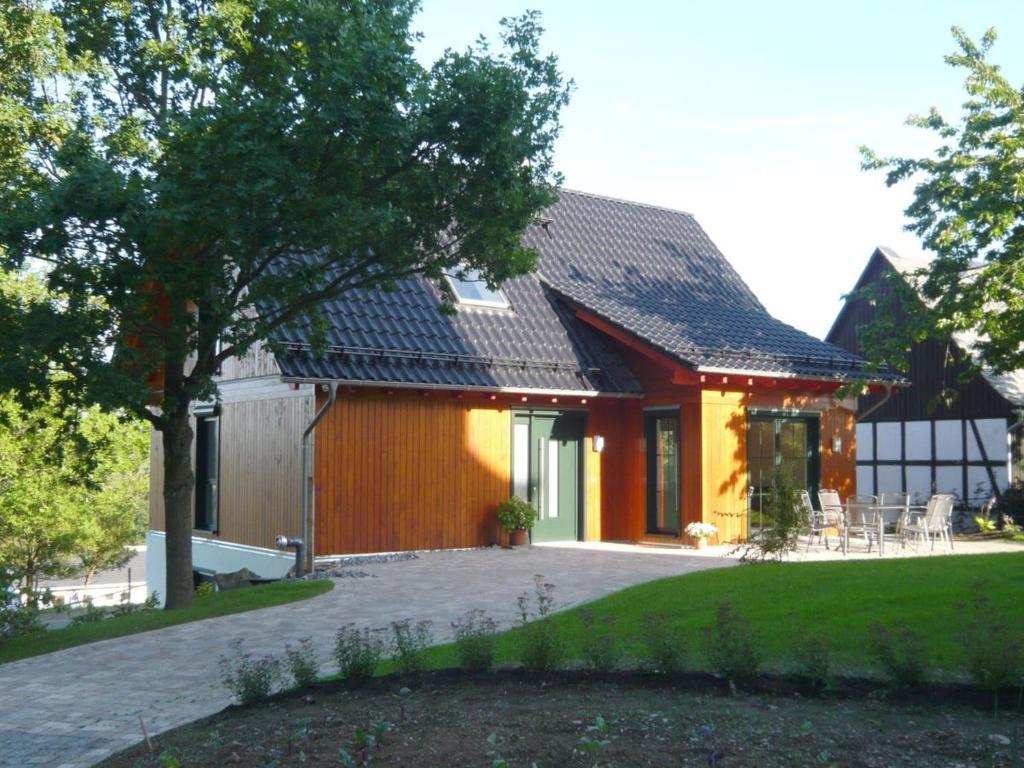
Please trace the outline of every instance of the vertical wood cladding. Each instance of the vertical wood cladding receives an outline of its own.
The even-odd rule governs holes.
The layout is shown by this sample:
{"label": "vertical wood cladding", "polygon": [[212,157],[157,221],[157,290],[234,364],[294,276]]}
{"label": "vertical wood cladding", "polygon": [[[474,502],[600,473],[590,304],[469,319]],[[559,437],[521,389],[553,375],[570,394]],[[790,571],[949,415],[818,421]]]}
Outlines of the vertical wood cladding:
{"label": "vertical wood cladding", "polygon": [[497,503],[510,495],[511,431],[509,406],[463,402],[451,396],[416,397],[339,393],[338,400],[317,427],[315,459],[316,554],[333,554],[479,546],[497,543],[500,537],[495,517]]}
{"label": "vertical wood cladding", "polygon": [[[301,464],[300,445],[302,432],[312,417],[312,396],[226,402],[220,406],[219,485],[219,528],[217,532],[195,531],[194,535],[220,539],[248,545],[272,548],[277,534],[300,535]],[[154,432],[151,437],[150,526],[152,530],[164,530],[162,447],[160,433]]]}

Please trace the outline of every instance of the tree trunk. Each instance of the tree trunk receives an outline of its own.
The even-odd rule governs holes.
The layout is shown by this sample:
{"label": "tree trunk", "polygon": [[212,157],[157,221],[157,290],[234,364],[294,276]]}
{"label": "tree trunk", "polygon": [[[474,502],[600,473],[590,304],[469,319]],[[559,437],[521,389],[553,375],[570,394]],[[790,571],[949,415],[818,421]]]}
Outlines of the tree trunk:
{"label": "tree trunk", "polygon": [[191,464],[191,450],[193,438],[187,407],[176,407],[174,411],[165,415],[165,428],[162,433],[164,478],[163,490],[165,513],[166,549],[166,586],[165,607],[169,610],[191,606],[194,598],[192,558],[193,500],[195,478]]}

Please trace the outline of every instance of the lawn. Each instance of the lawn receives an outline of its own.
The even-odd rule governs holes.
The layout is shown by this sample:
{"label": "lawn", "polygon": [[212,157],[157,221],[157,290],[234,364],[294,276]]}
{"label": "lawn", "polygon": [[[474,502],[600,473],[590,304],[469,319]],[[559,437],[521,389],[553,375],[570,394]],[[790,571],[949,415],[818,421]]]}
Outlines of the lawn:
{"label": "lawn", "polygon": [[[793,640],[810,627],[828,641],[835,671],[861,675],[873,667],[867,651],[870,625],[875,622],[890,624],[901,620],[923,637],[928,664],[939,675],[962,667],[961,636],[969,617],[962,606],[971,604],[979,579],[993,608],[1018,631],[1024,631],[1024,616],[1019,593],[1024,580],[1024,552],[991,555],[757,565],[707,571],[672,577],[629,588],[581,608],[568,610],[554,616],[567,642],[570,657],[578,657],[582,633],[581,610],[590,611],[596,619],[615,617],[617,634],[632,655],[640,655],[640,645],[636,640],[649,613],[663,613],[689,638],[691,668],[703,668],[699,652],[704,628],[711,624],[719,603],[727,603],[749,620],[758,638],[768,668],[785,672],[791,665],[788,658]],[[455,666],[456,660],[452,645],[431,649],[431,667]],[[510,631],[499,637],[499,661],[513,661],[517,630]]]}
{"label": "lawn", "polygon": [[97,622],[28,634],[0,643],[0,663],[26,658],[85,644],[214,617],[271,607],[317,596],[333,589],[333,582],[330,578],[296,582],[279,582],[243,589],[197,595],[193,607],[173,611],[149,610],[107,619]]}

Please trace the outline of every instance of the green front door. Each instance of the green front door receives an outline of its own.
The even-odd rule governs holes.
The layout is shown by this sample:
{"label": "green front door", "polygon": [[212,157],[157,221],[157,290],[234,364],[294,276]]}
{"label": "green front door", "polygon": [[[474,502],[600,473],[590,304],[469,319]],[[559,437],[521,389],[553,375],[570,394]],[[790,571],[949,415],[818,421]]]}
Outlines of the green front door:
{"label": "green front door", "polygon": [[532,533],[532,541],[574,540],[578,538],[578,521],[580,510],[580,455],[583,433],[583,414],[575,413],[534,412],[515,414],[513,428],[513,493],[531,502],[539,514]]}

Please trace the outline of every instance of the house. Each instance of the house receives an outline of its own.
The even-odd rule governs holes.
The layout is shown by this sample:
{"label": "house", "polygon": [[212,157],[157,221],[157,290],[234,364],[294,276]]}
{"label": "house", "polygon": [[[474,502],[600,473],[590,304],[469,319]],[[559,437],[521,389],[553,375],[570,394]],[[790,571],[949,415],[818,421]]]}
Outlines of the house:
{"label": "house", "polygon": [[[875,494],[887,491],[904,491],[921,500],[936,492],[951,493],[976,505],[1021,479],[1024,402],[1024,370],[1001,375],[983,367],[980,373],[964,379],[970,360],[970,342],[961,336],[948,343],[931,338],[913,346],[908,358],[910,386],[883,402],[883,395],[873,394],[859,398],[857,433],[857,488],[860,493]],[[902,257],[887,247],[876,248],[854,288],[854,292],[873,285],[883,289],[890,274],[906,279],[928,262]],[[826,338],[831,343],[859,355],[858,328],[873,318],[875,310],[862,298],[852,298],[843,306]]]}
{"label": "house", "polygon": [[[617,540],[686,543],[684,527],[693,520],[716,524],[721,542],[745,538],[750,504],[756,507],[777,466],[805,487],[830,486],[850,494],[854,481],[854,406],[833,396],[843,382],[866,375],[862,359],[799,331],[771,317],[690,214],[565,190],[524,239],[539,252],[539,270],[491,290],[478,280],[450,281],[457,298],[455,315],[443,314],[438,288],[424,279],[405,280],[394,292],[360,291],[328,304],[328,347],[318,355],[301,332],[280,337],[277,357],[262,350],[225,365],[219,405],[198,408],[196,535],[200,543],[271,547],[276,534],[301,535],[316,555],[482,546],[500,542],[494,507],[513,493],[530,500],[540,512],[533,540]],[[155,439],[151,528],[162,529],[160,442]]]}

